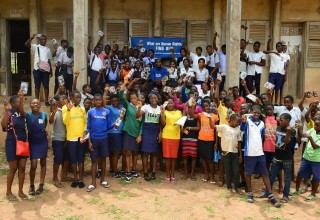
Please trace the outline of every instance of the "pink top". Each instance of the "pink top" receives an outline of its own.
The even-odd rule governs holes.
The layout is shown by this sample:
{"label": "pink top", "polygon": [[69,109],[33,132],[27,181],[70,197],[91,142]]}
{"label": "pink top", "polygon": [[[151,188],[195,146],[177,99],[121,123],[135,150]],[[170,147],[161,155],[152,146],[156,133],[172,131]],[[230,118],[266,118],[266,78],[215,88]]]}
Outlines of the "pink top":
{"label": "pink top", "polygon": [[[175,105],[175,109],[179,110],[183,110],[184,108],[185,103],[181,103],[181,104],[178,103],[178,99],[176,95],[175,94],[173,100]],[[193,112],[197,114],[202,112],[202,108],[200,106],[196,106],[195,112]],[[187,113],[188,111],[188,106],[186,109]]]}
{"label": "pink top", "polygon": [[264,138],[263,150],[267,152],[275,152],[276,134],[277,125],[277,121],[275,118],[275,116],[267,116],[265,119],[265,134]]}

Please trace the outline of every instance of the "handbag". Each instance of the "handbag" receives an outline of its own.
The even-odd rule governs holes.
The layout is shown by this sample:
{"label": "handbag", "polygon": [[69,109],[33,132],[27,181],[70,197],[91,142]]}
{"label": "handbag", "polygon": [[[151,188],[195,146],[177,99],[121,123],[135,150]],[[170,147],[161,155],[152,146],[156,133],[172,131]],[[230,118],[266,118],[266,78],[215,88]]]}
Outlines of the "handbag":
{"label": "handbag", "polygon": [[39,46],[38,48],[37,46],[38,55],[39,59],[38,66],[40,71],[43,72],[50,72],[50,66],[48,62],[46,61],[41,61],[40,56]]}
{"label": "handbag", "polygon": [[12,117],[11,115],[11,120],[13,132],[16,139],[16,155],[19,156],[25,156],[29,157],[30,155],[30,153],[29,142],[25,142],[20,140],[19,141],[15,131]]}

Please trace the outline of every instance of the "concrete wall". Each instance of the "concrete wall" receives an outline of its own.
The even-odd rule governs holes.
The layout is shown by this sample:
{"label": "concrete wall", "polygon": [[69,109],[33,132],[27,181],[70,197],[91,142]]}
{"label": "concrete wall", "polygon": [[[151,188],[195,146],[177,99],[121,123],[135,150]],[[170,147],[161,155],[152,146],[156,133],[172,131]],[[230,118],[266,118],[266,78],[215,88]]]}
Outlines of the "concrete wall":
{"label": "concrete wall", "polygon": [[24,19],[29,17],[29,1],[27,0],[2,0],[0,4],[0,17],[3,18],[15,18],[20,19],[24,18]]}
{"label": "concrete wall", "polygon": [[319,21],[320,19],[320,1],[318,0],[282,0],[282,21],[285,22],[306,21]]}
{"label": "concrete wall", "polygon": [[73,7],[73,1],[71,0],[41,0],[40,3],[40,10],[41,16],[42,18],[51,19],[72,19]]}

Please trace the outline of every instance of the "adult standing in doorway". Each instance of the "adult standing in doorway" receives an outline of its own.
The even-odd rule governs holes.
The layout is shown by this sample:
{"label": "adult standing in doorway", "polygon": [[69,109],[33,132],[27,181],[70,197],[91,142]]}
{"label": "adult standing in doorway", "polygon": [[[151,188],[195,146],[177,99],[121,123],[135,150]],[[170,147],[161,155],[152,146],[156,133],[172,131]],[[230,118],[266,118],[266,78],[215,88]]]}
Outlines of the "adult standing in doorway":
{"label": "adult standing in doorway", "polygon": [[[46,106],[50,106],[49,101],[48,103],[49,89],[49,80],[52,75],[51,60],[50,62],[51,54],[50,49],[46,46],[47,38],[45,35],[40,34],[38,35],[34,34],[25,42],[25,46],[26,46],[31,49],[35,53],[34,58],[34,70],[33,70],[35,89],[35,94],[36,98],[40,100],[40,87],[42,82],[45,94],[45,104]],[[36,37],[36,35],[39,40],[39,44],[31,44],[31,41]]]}

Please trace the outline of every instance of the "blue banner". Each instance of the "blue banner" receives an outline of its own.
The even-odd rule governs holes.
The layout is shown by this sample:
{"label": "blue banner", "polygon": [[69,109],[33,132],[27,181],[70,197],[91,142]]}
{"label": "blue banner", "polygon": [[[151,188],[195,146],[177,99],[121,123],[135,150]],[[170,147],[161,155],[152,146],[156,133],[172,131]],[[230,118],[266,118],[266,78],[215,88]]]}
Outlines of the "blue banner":
{"label": "blue banner", "polygon": [[139,37],[132,37],[131,40],[132,49],[137,48],[140,50],[144,47],[147,51],[152,48],[155,52],[154,58],[171,58],[172,54],[171,49],[174,49],[175,54],[175,58],[177,58],[181,57],[180,50],[180,49],[184,47],[182,43],[186,39],[184,38],[159,38]]}

